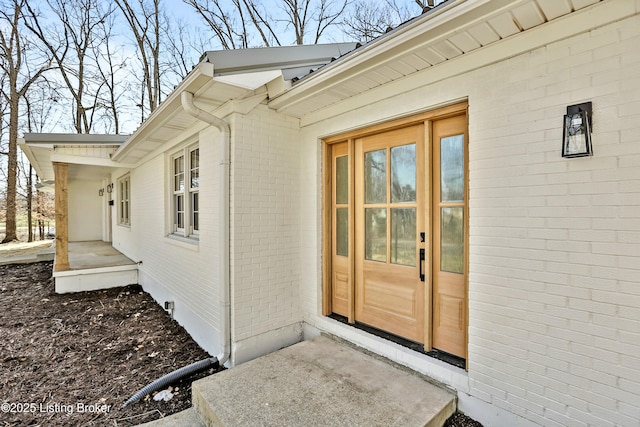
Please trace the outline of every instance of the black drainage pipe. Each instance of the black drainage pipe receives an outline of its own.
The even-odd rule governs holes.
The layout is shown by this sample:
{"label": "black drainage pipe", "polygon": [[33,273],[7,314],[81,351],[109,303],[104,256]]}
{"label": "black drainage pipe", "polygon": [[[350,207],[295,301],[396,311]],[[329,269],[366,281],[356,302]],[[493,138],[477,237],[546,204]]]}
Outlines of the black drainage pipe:
{"label": "black drainage pipe", "polygon": [[137,401],[148,394],[149,394],[181,379],[188,376],[212,367],[217,369],[219,366],[218,359],[214,357],[199,361],[178,369],[154,381],[138,391],[125,402],[121,407],[125,407]]}

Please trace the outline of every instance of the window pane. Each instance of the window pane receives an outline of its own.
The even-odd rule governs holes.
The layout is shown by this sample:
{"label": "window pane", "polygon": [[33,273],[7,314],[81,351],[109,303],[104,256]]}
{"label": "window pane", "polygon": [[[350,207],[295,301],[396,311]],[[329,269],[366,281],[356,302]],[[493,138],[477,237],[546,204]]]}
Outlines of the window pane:
{"label": "window pane", "polygon": [[179,230],[184,228],[184,195],[176,195],[174,198],[174,203],[175,215],[174,224]]}
{"label": "window pane", "polygon": [[336,254],[340,256],[348,256],[348,208],[338,208],[336,211],[336,247]]}
{"label": "window pane", "polygon": [[190,152],[190,170],[191,188],[199,188],[199,149],[196,149]]}
{"label": "window pane", "polygon": [[183,191],[185,183],[184,182],[184,156],[181,156],[174,159],[174,191]]}
{"label": "window pane", "polygon": [[199,193],[197,192],[193,192],[195,193],[192,193],[192,225],[194,231],[199,231]]}
{"label": "window pane", "polygon": [[348,204],[348,157],[346,156],[336,157],[336,204]]}
{"label": "window pane", "polygon": [[386,208],[367,208],[365,211],[365,258],[368,260],[387,262],[387,212]]}
{"label": "window pane", "polygon": [[386,171],[386,150],[384,149],[365,153],[365,203],[386,203],[387,176]]}
{"label": "window pane", "polygon": [[414,266],[416,265],[416,208],[411,208],[407,209],[403,208],[401,209],[391,209],[391,262],[395,264]]}
{"label": "window pane", "polygon": [[399,146],[391,148],[391,203],[414,202],[416,199],[416,147],[414,143],[409,145]]}
{"label": "window pane", "polygon": [[441,138],[441,178],[441,202],[460,202],[464,201],[464,135],[457,135],[448,137]]}
{"label": "window pane", "polygon": [[441,209],[441,263],[440,270],[454,273],[464,273],[464,246],[463,207],[446,207]]}

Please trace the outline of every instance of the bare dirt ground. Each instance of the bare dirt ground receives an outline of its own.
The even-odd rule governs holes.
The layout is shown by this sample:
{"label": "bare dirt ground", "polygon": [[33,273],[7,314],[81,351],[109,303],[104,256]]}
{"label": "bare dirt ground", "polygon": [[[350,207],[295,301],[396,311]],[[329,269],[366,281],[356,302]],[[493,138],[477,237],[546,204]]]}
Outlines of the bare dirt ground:
{"label": "bare dirt ground", "polygon": [[54,293],[51,262],[31,264],[0,266],[0,408],[0,426],[130,426],[153,420],[189,408],[191,404],[191,381],[213,373],[211,369],[172,386],[174,397],[168,401],[156,402],[149,396],[124,408],[122,404],[137,391],[152,381],[176,369],[209,357],[176,322],[172,320],[150,296],[137,286],[100,291],[58,295]]}

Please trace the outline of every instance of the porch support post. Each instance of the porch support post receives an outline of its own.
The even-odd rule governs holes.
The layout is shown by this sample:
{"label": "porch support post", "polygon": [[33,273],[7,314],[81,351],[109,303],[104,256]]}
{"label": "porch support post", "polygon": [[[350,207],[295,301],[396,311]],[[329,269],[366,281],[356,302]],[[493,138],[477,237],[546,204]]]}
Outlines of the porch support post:
{"label": "porch support post", "polygon": [[56,236],[55,259],[54,271],[62,271],[69,270],[68,245],[68,189],[67,185],[68,173],[68,163],[53,162],[55,178],[55,218]]}

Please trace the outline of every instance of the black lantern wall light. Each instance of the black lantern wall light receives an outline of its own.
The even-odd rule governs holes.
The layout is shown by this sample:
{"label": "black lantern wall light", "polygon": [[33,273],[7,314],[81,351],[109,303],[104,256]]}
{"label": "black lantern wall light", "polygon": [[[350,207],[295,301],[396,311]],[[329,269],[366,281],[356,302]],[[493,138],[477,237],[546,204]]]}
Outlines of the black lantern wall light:
{"label": "black lantern wall light", "polygon": [[564,116],[562,156],[567,158],[593,156],[591,137],[592,125],[592,102],[587,102],[580,104],[572,105],[567,107],[567,114]]}

